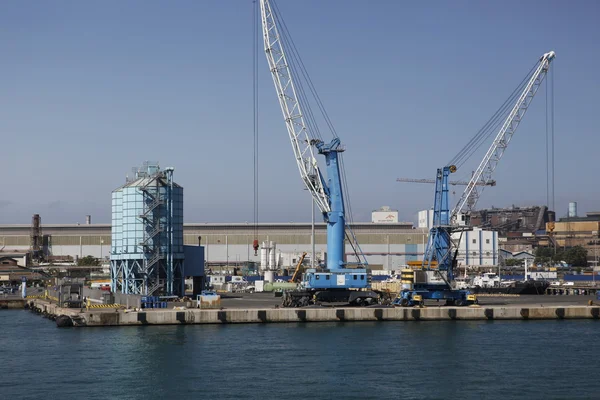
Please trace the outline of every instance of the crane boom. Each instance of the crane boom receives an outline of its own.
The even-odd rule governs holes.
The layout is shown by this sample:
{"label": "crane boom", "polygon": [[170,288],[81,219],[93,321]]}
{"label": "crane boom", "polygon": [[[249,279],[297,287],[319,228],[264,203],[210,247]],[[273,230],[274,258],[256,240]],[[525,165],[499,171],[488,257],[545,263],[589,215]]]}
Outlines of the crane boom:
{"label": "crane boom", "polygon": [[528,108],[537,91],[545,78],[551,62],[555,57],[555,51],[550,51],[542,56],[534,72],[502,126],[484,157],[477,168],[457,204],[450,215],[453,222],[468,202],[470,198],[476,203],[480,195],[475,187],[479,184],[484,184],[491,181],[491,177]]}
{"label": "crane boom", "polygon": [[[418,183],[422,183],[433,184],[437,181],[433,179],[426,179],[404,178],[397,178],[396,180],[397,182]],[[478,182],[474,184],[477,186],[496,186],[496,180],[491,180],[487,182]],[[451,185],[456,185],[465,186],[470,183],[467,181],[449,181],[448,184]]]}
{"label": "crane boom", "polygon": [[282,41],[271,5],[267,0],[260,0],[261,17],[265,52],[284,118],[298,168],[303,181],[322,213],[326,213],[331,210],[327,194],[314,152],[314,146],[321,141],[312,138],[304,118],[298,98],[291,71],[282,45]]}
{"label": "crane boom", "polygon": [[[306,72],[298,62],[298,58],[276,5],[268,0],[260,0],[261,19],[265,52],[296,161],[302,179],[320,210],[327,225],[327,269],[338,274],[351,274],[344,271],[347,264],[345,257],[346,216],[345,212],[344,185],[340,153],[345,150],[333,129],[334,138],[328,144],[322,141],[302,85],[302,80],[295,81],[293,74],[298,75],[306,80]],[[315,148],[319,154],[324,156],[327,172],[326,179],[321,172],[315,156]],[[341,276],[335,288],[347,288],[351,286],[345,283],[345,276]],[[291,43],[292,50],[287,58],[284,49],[284,43]],[[325,282],[317,282],[319,287],[327,284]],[[323,113],[323,106],[319,101],[319,107]],[[320,276],[315,276],[315,280],[320,280]],[[362,285],[368,287],[366,280]],[[307,113],[305,118],[302,107]],[[314,95],[314,88],[310,88]],[[310,132],[311,127],[315,132]]]}

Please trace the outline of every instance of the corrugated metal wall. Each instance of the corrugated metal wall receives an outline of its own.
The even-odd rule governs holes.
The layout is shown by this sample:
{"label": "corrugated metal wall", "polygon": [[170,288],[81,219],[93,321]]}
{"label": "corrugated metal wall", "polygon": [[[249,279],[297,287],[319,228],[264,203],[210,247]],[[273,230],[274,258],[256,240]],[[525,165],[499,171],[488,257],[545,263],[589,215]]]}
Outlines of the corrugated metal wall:
{"label": "corrugated metal wall", "polygon": [[0,248],[6,246],[29,246],[30,244],[30,237],[28,236],[0,236]]}

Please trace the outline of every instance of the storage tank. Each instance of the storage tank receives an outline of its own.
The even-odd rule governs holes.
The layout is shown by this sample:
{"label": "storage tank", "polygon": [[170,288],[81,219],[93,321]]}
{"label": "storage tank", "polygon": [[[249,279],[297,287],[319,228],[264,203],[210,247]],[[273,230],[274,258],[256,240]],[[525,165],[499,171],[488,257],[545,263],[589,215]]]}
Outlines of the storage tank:
{"label": "storage tank", "polygon": [[270,283],[274,282],[274,272],[272,271],[265,271],[264,277],[264,281],[268,283]]}
{"label": "storage tank", "polygon": [[146,296],[161,294],[168,295],[184,295],[183,204],[183,188],[173,181],[173,168],[160,169],[157,162],[145,162],[136,172],[135,177],[112,192],[112,213],[111,274],[113,291]]}
{"label": "storage tank", "polygon": [[273,271],[278,269],[277,268],[277,263],[276,250],[276,246],[275,242],[271,241],[270,240],[269,247],[269,270]]}
{"label": "storage tank", "polygon": [[268,269],[268,262],[269,250],[266,242],[263,242],[262,244],[260,258],[260,269],[264,271]]}
{"label": "storage tank", "polygon": [[577,217],[577,202],[570,202],[568,208],[568,217],[570,218]]}

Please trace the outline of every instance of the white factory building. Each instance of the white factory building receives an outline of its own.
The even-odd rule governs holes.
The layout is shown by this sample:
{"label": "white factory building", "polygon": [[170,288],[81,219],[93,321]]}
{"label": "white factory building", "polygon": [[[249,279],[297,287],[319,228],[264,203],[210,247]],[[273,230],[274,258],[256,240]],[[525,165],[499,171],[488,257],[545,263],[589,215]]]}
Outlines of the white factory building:
{"label": "white factory building", "polygon": [[[452,235],[454,240],[460,240],[459,251],[457,257],[458,266],[468,266],[472,267],[485,266],[493,266],[498,264],[498,256],[499,252],[498,239],[498,233],[494,231],[477,228],[463,232],[461,238],[461,233],[458,232]],[[433,222],[433,210],[423,210],[418,213],[418,227],[424,229],[431,229]],[[463,213],[459,219],[459,224],[464,225]]]}
{"label": "white factory building", "polygon": [[381,208],[372,211],[372,223],[398,223],[398,210],[393,210],[388,206],[382,206]]}
{"label": "white factory building", "polygon": [[[206,269],[239,266],[252,262],[261,264],[261,251],[254,253],[252,240],[257,239],[262,247],[263,243],[273,243],[273,254],[269,253],[267,264],[271,261],[272,268],[284,269],[294,267],[303,252],[307,252],[306,262],[310,263],[310,256],[312,252],[310,223],[261,223],[255,228],[252,224],[242,223],[185,223],[184,228],[184,245],[200,245],[205,247]],[[399,269],[409,261],[421,260],[427,241],[427,229],[414,229],[412,222],[391,222],[381,223],[363,222],[353,224],[354,232],[371,268],[376,269]],[[67,256],[76,259],[89,255],[102,259],[107,263],[110,256],[111,246],[111,224],[95,224],[70,225],[43,224],[42,228],[44,256],[58,259]],[[27,252],[30,248],[30,225],[0,225],[0,256],[5,252]],[[326,245],[326,228],[324,223],[315,223],[315,249],[317,261],[325,259]],[[352,247],[347,243],[346,248],[347,261],[351,262],[355,261]]]}
{"label": "white factory building", "polygon": [[[273,255],[269,254],[266,264],[271,261],[271,269],[289,269],[294,267],[303,252],[307,252],[306,263],[311,264],[311,223],[261,223],[255,228],[251,223],[185,223],[184,228],[184,245],[201,245],[205,247],[206,268],[222,268],[229,269],[252,262],[261,265],[261,250],[255,254],[252,245],[255,238],[261,244],[273,242]],[[398,270],[409,261],[422,261],[433,211],[426,210],[419,213],[419,223],[416,229],[411,222],[389,222],[397,219],[397,211],[383,208],[374,211],[373,222],[354,223],[353,228],[363,253],[372,269]],[[87,224],[67,225],[45,224],[42,228],[44,254],[55,259],[69,256],[75,259],[89,255],[102,259],[108,264],[111,248],[111,224]],[[488,266],[498,264],[498,240],[497,233],[476,228],[465,233],[461,241],[458,259],[459,264],[473,266],[483,265]],[[0,256],[4,253],[21,253],[30,250],[31,225],[0,225]],[[315,258],[317,262],[326,258],[326,231],[324,223],[315,223]],[[346,248],[347,261],[355,261],[352,247],[347,243]]]}

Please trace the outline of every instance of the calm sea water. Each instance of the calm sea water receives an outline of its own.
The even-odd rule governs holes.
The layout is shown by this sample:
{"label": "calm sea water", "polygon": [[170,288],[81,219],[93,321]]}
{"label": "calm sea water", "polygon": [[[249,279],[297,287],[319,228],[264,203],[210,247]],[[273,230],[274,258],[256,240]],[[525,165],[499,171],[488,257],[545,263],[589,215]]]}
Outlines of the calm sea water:
{"label": "calm sea water", "polygon": [[179,326],[57,329],[53,322],[25,311],[2,310],[0,314],[0,399],[293,399],[600,399],[600,321],[435,322],[329,323],[207,326]]}

